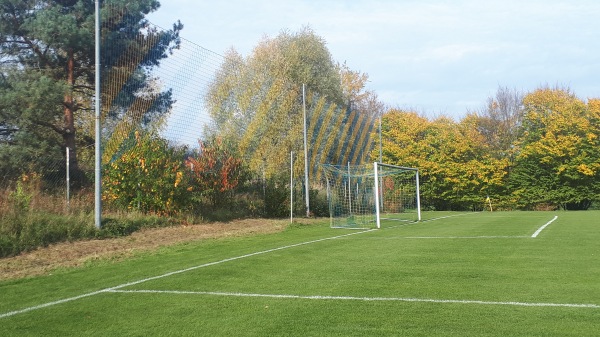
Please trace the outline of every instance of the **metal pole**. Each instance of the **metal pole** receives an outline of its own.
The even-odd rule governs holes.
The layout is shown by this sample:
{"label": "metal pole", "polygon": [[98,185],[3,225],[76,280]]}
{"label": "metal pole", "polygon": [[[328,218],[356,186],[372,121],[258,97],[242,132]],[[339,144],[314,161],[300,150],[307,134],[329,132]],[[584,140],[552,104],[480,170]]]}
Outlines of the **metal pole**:
{"label": "metal pole", "polygon": [[[379,163],[383,163],[382,158],[382,113],[380,113],[379,118]],[[383,181],[381,180],[379,182],[380,189],[379,194],[380,192],[380,196],[381,208],[383,208]],[[378,178],[382,179],[382,177]]]}
{"label": "metal pole", "polygon": [[376,220],[376,226],[378,229],[381,227],[380,218],[380,204],[379,185],[378,168],[378,164],[376,161],[374,164],[374,176],[375,192],[374,190],[375,198]]}
{"label": "metal pole", "polygon": [[307,118],[306,113],[305,90],[305,85],[304,83],[302,89],[303,105],[303,109],[304,129],[303,134],[304,132],[304,146],[305,168],[305,187],[306,209],[306,216],[310,218],[309,195],[309,188],[308,159],[307,136]]}
{"label": "metal pole", "polygon": [[290,223],[293,223],[293,204],[294,206],[293,195],[294,191],[293,184],[293,151],[291,151],[290,154]]}
{"label": "metal pole", "polygon": [[95,225],[97,229],[101,228],[101,214],[102,210],[101,199],[101,127],[100,106],[101,102],[100,81],[100,9],[99,0],[95,0]]}
{"label": "metal pole", "polygon": [[352,215],[352,199],[351,195],[352,191],[351,179],[350,172],[350,163],[349,161],[347,165],[348,179],[348,196],[349,210],[349,214]]}
{"label": "metal pole", "polygon": [[421,211],[420,192],[419,171],[418,168],[416,171],[416,196],[418,219],[418,221],[421,221]]}
{"label": "metal pole", "polygon": [[68,146],[66,148],[66,191],[67,211],[71,210],[70,209],[70,150]]}
{"label": "metal pole", "polygon": [[379,120],[379,162],[382,163],[382,116],[380,113]]}

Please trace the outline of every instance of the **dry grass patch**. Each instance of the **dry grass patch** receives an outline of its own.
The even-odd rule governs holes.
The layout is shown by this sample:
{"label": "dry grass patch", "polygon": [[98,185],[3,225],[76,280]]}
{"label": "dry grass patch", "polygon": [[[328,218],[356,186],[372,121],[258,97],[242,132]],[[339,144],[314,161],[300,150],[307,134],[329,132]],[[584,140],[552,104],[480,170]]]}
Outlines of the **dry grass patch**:
{"label": "dry grass patch", "polygon": [[[288,226],[290,220],[245,219],[224,223],[213,223],[141,230],[129,236],[110,239],[82,241],[57,244],[42,248],[13,257],[0,259],[0,280],[13,279],[46,274],[58,268],[77,267],[94,260],[113,259],[120,260],[131,256],[135,253],[150,251],[166,246],[205,239],[242,236],[280,232]],[[301,222],[311,222],[315,220],[302,219]]]}

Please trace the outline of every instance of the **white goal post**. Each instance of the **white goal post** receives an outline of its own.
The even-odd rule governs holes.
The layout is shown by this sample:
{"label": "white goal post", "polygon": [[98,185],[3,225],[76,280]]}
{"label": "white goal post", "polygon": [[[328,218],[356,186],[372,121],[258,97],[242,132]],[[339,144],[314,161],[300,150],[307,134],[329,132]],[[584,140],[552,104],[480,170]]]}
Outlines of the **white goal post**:
{"label": "white goal post", "polygon": [[[417,168],[413,168],[397,166],[374,162],[374,167],[375,177],[374,181],[375,187],[375,199],[376,227],[381,229],[381,224],[382,214],[393,214],[396,212],[405,212],[411,208],[416,210],[416,221],[421,221],[420,195],[419,176],[419,172]],[[405,188],[398,189],[394,186],[386,186],[386,177],[394,176],[394,172],[399,170],[405,172],[415,172],[408,176],[414,176],[414,190],[412,193]],[[394,201],[395,209],[386,208],[386,201],[390,198],[386,198],[386,194],[390,194],[391,188],[391,198],[399,200]]]}
{"label": "white goal post", "polygon": [[327,187],[327,197],[330,215],[331,228],[382,228],[382,221],[387,225],[402,221],[409,222],[421,220],[418,169],[391,165],[376,162],[372,165],[349,165],[345,166],[331,165],[322,165]]}

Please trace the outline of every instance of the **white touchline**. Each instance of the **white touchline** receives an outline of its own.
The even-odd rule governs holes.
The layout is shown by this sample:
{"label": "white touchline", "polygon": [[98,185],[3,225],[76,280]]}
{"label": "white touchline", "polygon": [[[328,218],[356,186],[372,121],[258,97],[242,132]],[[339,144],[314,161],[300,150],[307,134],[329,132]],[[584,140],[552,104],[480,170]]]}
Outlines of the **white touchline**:
{"label": "white touchline", "polygon": [[558,218],[558,216],[554,216],[554,218],[549,221],[538,229],[538,230],[530,237],[535,238],[540,234],[540,232],[553,222]]}
{"label": "white touchline", "polygon": [[367,301],[387,301],[410,302],[448,303],[453,304],[469,304],[492,305],[522,306],[533,307],[556,307],[583,308],[600,309],[600,305],[592,304],[547,303],[523,302],[509,301],[505,302],[501,301],[462,300],[433,299],[421,298],[385,297],[366,297],[344,296],[300,295],[282,294],[266,294],[244,293],[214,292],[190,291],[174,291],[152,290],[112,290],[109,292],[120,293],[173,294],[196,295],[226,296],[235,297],[256,297],[280,299],[296,299],[319,300],[344,300]]}
{"label": "white touchline", "polygon": [[528,236],[456,236],[438,237],[416,236],[414,237],[404,237],[402,238],[409,239],[494,239],[511,238],[509,239],[516,238],[531,238]]}
{"label": "white touchline", "polygon": [[296,247],[345,237],[370,232],[378,230],[376,228],[362,231],[309,241],[301,243],[285,246],[275,248],[239,256],[187,268],[140,280],[123,284],[116,286],[76,296],[25,308],[23,309],[0,314],[0,319],[51,306],[64,303],[99,294],[109,292],[129,286],[178,274],[210,266],[241,259],[272,252]]}

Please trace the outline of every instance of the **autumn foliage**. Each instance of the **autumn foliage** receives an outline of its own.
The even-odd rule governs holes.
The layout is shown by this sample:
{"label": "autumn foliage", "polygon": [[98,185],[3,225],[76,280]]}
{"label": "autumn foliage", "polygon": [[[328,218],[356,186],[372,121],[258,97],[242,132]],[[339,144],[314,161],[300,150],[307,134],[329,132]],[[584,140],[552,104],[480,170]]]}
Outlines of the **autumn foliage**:
{"label": "autumn foliage", "polygon": [[[469,114],[459,122],[443,117],[430,119],[410,111],[392,110],[384,114],[382,121],[382,146],[384,162],[404,166],[418,167],[422,176],[421,192],[425,208],[444,210],[459,209],[481,209],[488,195],[500,209],[545,209],[552,208],[575,209],[586,209],[600,199],[600,100],[590,99],[587,104],[566,89],[554,88],[541,88],[524,96],[521,100],[512,100],[512,110],[508,112],[509,104],[500,105],[496,99],[491,100],[487,112]],[[373,152],[372,156],[376,158],[378,153]]]}
{"label": "autumn foliage", "polygon": [[173,148],[163,139],[156,136],[140,134],[136,132],[133,144],[118,157],[105,166],[103,177],[103,199],[108,205],[118,209],[135,210],[144,213],[149,213],[163,215],[172,215],[177,214],[188,208],[190,204],[190,187],[187,183],[182,151]]}
{"label": "autumn foliage", "polygon": [[219,138],[209,141],[199,141],[200,149],[197,156],[189,157],[185,162],[185,166],[192,172],[192,184],[209,203],[214,208],[231,199],[233,190],[237,187],[244,178],[245,172],[241,159],[234,154],[231,146],[227,146],[226,142]]}

